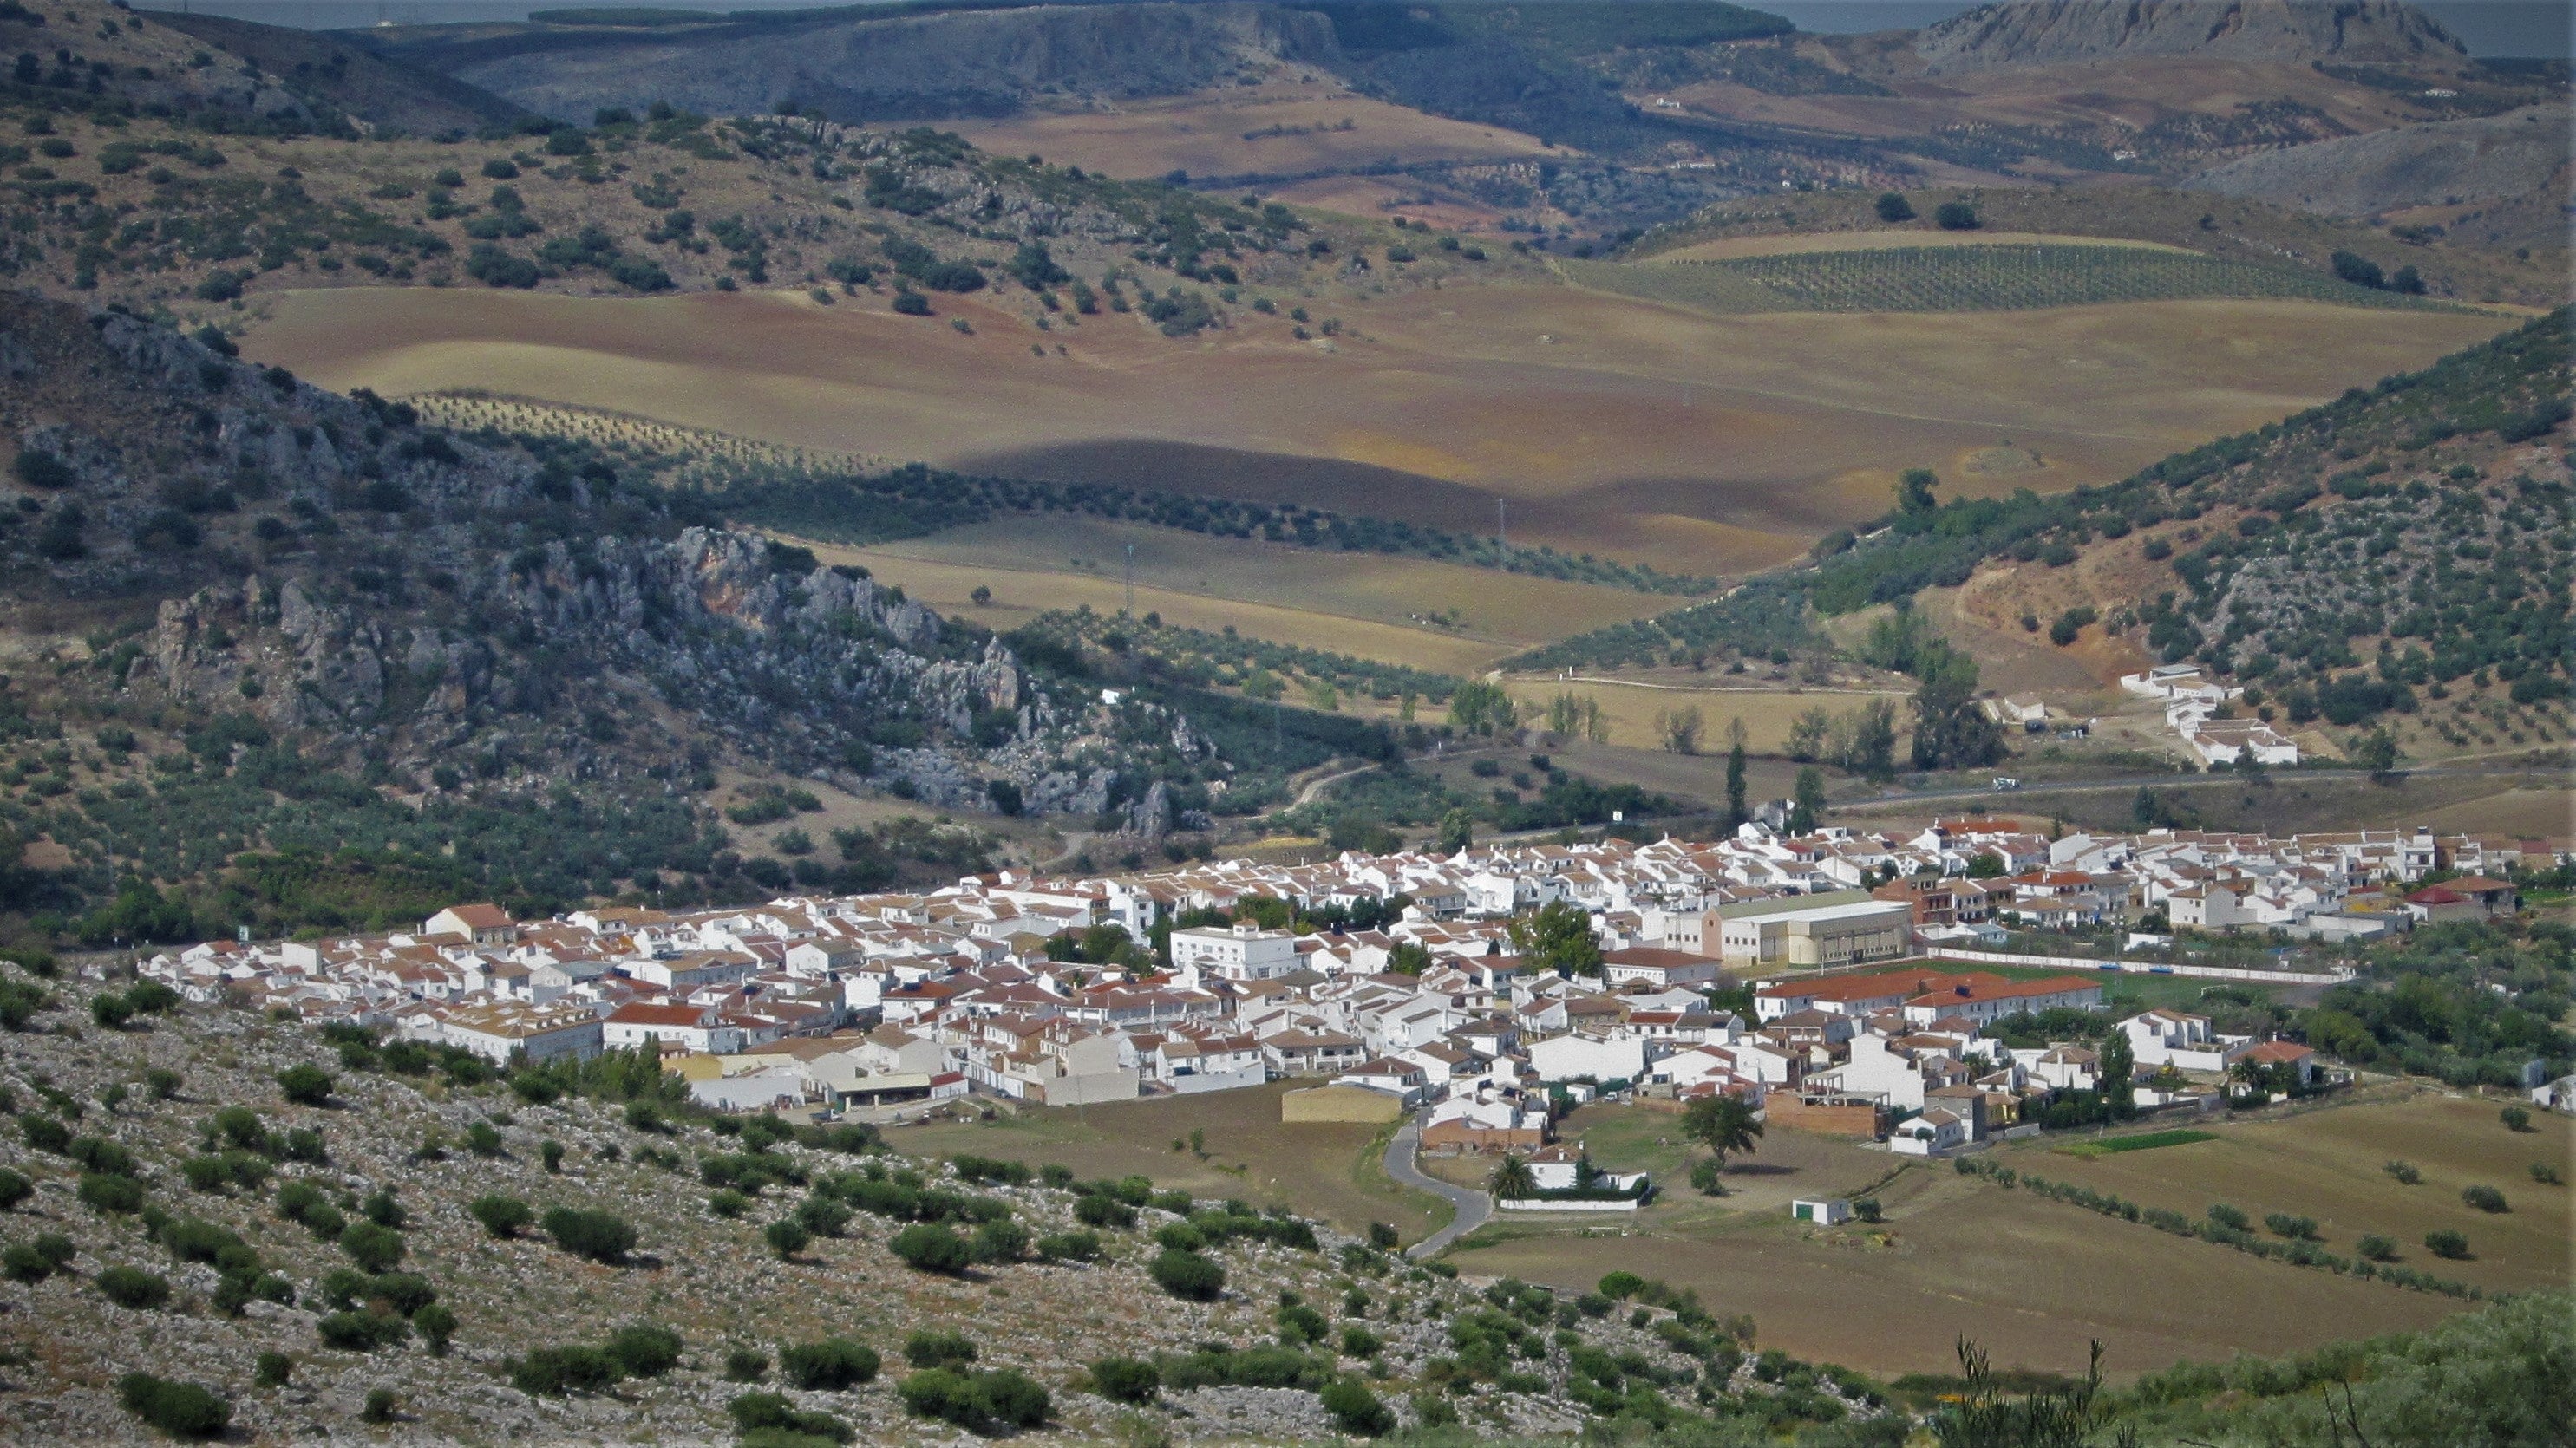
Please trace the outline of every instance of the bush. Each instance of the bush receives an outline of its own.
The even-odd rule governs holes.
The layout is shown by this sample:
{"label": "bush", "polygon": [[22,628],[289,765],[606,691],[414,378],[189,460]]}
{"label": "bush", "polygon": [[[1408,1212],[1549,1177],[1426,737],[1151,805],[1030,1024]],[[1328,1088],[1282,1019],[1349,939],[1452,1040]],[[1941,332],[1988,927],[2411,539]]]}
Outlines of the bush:
{"label": "bush", "polygon": [[978,1349],[972,1341],[952,1330],[926,1329],[913,1332],[907,1339],[903,1351],[907,1362],[916,1369],[963,1366],[977,1361]]}
{"label": "bush", "polygon": [[1907,198],[1896,192],[1883,193],[1876,199],[1875,212],[1881,221],[1893,224],[1913,219],[1916,213]]}
{"label": "bush", "polygon": [[1973,206],[1963,201],[1944,202],[1936,209],[1935,220],[1938,227],[1944,230],[1972,230],[1980,227],[1980,220]]}
{"label": "bush", "polygon": [[477,1198],[469,1205],[468,1212],[493,1238],[514,1238],[532,1224],[535,1218],[534,1210],[525,1201],[495,1192]]}
{"label": "bush", "polygon": [[343,1311],[322,1317],[316,1324],[318,1336],[326,1347],[342,1351],[369,1352],[398,1343],[409,1335],[409,1325],[401,1316],[360,1311]]}
{"label": "bush", "polygon": [[1222,1295],[1226,1278],[1223,1266],[1198,1253],[1179,1249],[1166,1249],[1156,1257],[1149,1269],[1149,1274],[1157,1285],[1176,1298],[1197,1301],[1212,1301]]}
{"label": "bush", "polygon": [[2210,1206],[2205,1214],[2210,1221],[2228,1229],[2240,1232],[2250,1230],[2251,1220],[2245,1212],[2228,1204],[2221,1203]]}
{"label": "bush", "polygon": [[762,1233],[769,1246],[782,1260],[790,1259],[810,1245],[812,1234],[802,1223],[792,1218],[770,1222]]}
{"label": "bush", "polygon": [[730,1350],[726,1355],[723,1375],[727,1381],[742,1383],[755,1383],[765,1377],[770,1364],[769,1355],[757,1349],[744,1347]]}
{"label": "bush", "polygon": [[177,1438],[205,1439],[223,1436],[229,1429],[233,1409],[229,1401],[199,1385],[163,1379],[137,1371],[118,1379],[119,1402],[126,1410],[161,1432]]}
{"label": "bush", "polygon": [[334,1079],[319,1067],[306,1063],[291,1067],[279,1073],[277,1079],[281,1092],[288,1101],[295,1104],[318,1107],[328,1105],[335,1087]]}
{"label": "bush", "polygon": [[540,1224],[561,1249],[585,1258],[612,1265],[622,1264],[639,1241],[636,1229],[620,1217],[604,1210],[558,1207],[545,1212]]}
{"label": "bush", "polygon": [[1130,1358],[1112,1357],[1096,1361],[1089,1369],[1094,1389],[1099,1395],[1114,1401],[1139,1406],[1149,1404],[1158,1397],[1161,1385],[1159,1370],[1151,1363]]}
{"label": "bush", "polygon": [[2464,1234],[2449,1230],[2440,1230],[2426,1234],[2423,1244],[2438,1257],[2448,1260],[2466,1260],[2470,1258],[2469,1243]]}
{"label": "bush", "polygon": [[14,1170],[0,1169],[0,1212],[12,1211],[31,1197],[34,1191],[34,1185],[31,1179]]}
{"label": "bush", "polygon": [[2402,1184],[2412,1186],[2420,1183],[2422,1179],[2420,1169],[2410,1163],[2400,1160],[2390,1160],[2383,1165],[2383,1172]]}
{"label": "bush", "polygon": [[2480,1184],[2463,1188],[2460,1194],[2463,1202],[2476,1209],[2490,1213],[2504,1213],[2510,1210],[2507,1200],[2499,1190],[2489,1185]]}
{"label": "bush", "polygon": [[458,1322],[454,1312],[443,1304],[433,1302],[421,1306],[411,1314],[411,1323],[434,1356],[445,1357]]}
{"label": "bush", "polygon": [[973,1253],[968,1243],[949,1228],[933,1223],[915,1223],[896,1235],[888,1245],[898,1258],[917,1270],[951,1273],[962,1272],[972,1261]]}
{"label": "bush", "polygon": [[1105,1195],[1086,1195],[1075,1204],[1075,1214],[1078,1221],[1089,1227],[1124,1230],[1134,1227],[1138,1216],[1134,1208]]}
{"label": "bush", "polygon": [[601,1349],[576,1345],[564,1347],[536,1349],[508,1364],[512,1385],[530,1396],[561,1396],[576,1392],[587,1393],[607,1390],[620,1379],[618,1363]]}
{"label": "bush", "polygon": [[1375,1437],[1388,1431],[1395,1425],[1395,1416],[1371,1390],[1355,1379],[1346,1378],[1327,1386],[1319,1395],[1320,1402],[1341,1430],[1358,1436]]}
{"label": "bush", "polygon": [[27,1283],[40,1282],[52,1275],[56,1265],[42,1252],[28,1244],[15,1244],[0,1253],[0,1274],[12,1280]]}
{"label": "bush", "polygon": [[360,1268],[369,1272],[386,1272],[398,1264],[406,1253],[406,1242],[400,1233],[373,1222],[361,1222],[346,1228],[339,1238],[340,1247]]}
{"label": "bush", "polygon": [[683,1346],[681,1335],[667,1327],[649,1323],[634,1323],[620,1328],[602,1349],[617,1363],[625,1376],[644,1378],[663,1376],[679,1364]]}
{"label": "bush", "polygon": [[720,1218],[733,1219],[741,1217],[747,1210],[750,1204],[750,1198],[740,1191],[730,1188],[723,1188],[711,1194],[708,1201],[710,1211]]}
{"label": "bush", "polygon": [[1341,1350],[1345,1356],[1366,1358],[1374,1356],[1383,1350],[1384,1342],[1377,1334],[1358,1324],[1353,1323],[1344,1325],[1341,1335]]}
{"label": "bush", "polygon": [[844,1338],[829,1338],[817,1342],[786,1347],[779,1355],[779,1373],[787,1383],[802,1390],[841,1391],[873,1381],[881,1368],[880,1356],[874,1349]]}
{"label": "bush", "polygon": [[2376,1262],[2394,1261],[2398,1256],[2396,1242],[2382,1235],[2370,1234],[2362,1237],[2356,1242],[2356,1250],[2360,1256]]}
{"label": "bush", "polygon": [[254,1367],[254,1386],[266,1389],[283,1387],[290,1381],[295,1363],[293,1358],[283,1352],[263,1351],[256,1356]]}
{"label": "bush", "polygon": [[737,1448],[806,1448],[814,1442],[847,1443],[853,1435],[847,1424],[829,1413],[797,1409],[783,1393],[753,1393],[738,1394],[727,1407],[742,1435]]}
{"label": "bush", "polygon": [[92,1211],[104,1214],[131,1214],[140,1210],[144,1199],[144,1186],[130,1176],[89,1173],[81,1177],[77,1190],[78,1200]]}
{"label": "bush", "polygon": [[2508,1105],[2500,1110],[2499,1119],[2510,1131],[2521,1133],[2531,1131],[2530,1114],[2527,1108],[2519,1105]]}
{"label": "bush", "polygon": [[121,1306],[137,1310],[157,1308],[166,1303],[170,1294],[170,1285],[166,1279],[157,1274],[133,1266],[119,1265],[102,1269],[94,1280],[101,1294]]}
{"label": "bush", "polygon": [[1040,1237],[1032,1246],[1040,1261],[1067,1261],[1088,1262],[1097,1260],[1102,1250],[1101,1240],[1096,1233],[1085,1230]]}
{"label": "bush", "polygon": [[1615,1301],[1632,1297],[1646,1286],[1646,1280],[1635,1274],[1624,1271],[1614,1271],[1604,1276],[1597,1285],[1600,1294]]}
{"label": "bush", "polygon": [[937,1418],[977,1432],[993,1427],[1033,1427],[1043,1423],[1051,1411],[1051,1401],[1044,1389],[1014,1369],[970,1374],[942,1368],[917,1372],[904,1379],[897,1390],[907,1410],[915,1415]]}

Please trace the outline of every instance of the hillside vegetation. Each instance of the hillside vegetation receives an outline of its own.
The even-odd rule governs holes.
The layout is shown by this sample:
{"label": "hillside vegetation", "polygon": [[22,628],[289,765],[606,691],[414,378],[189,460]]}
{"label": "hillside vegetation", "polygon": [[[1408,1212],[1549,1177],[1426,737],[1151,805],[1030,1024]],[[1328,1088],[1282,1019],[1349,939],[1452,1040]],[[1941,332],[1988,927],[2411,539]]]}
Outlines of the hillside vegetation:
{"label": "hillside vegetation", "polygon": [[[2550,742],[2567,737],[2569,561],[2559,542],[2576,518],[2567,445],[2571,315],[2563,309],[2480,346],[2263,428],[2170,457],[2114,486],[2058,496],[1934,502],[1932,477],[1863,538],[1834,535],[1805,568],[1753,580],[1722,599],[1565,641],[1522,657],[1521,668],[1608,667],[1811,647],[1810,621],[1961,584],[2014,600],[2029,632],[2083,610],[2058,643],[2097,626],[2135,641],[2144,656],[2202,662],[2220,677],[2250,685],[2245,704],[2265,717],[2354,728],[2409,715],[2453,742]],[[1915,655],[1900,627],[1875,661],[1902,666]]]}
{"label": "hillside vegetation", "polygon": [[2204,298],[2293,299],[2362,306],[2418,307],[2437,304],[2390,290],[2368,288],[2315,272],[2180,254],[2159,248],[2088,245],[2002,244],[1811,252],[1796,255],[1633,264],[1568,259],[1559,263],[1567,277],[1581,285],[1714,313],[1980,311]]}

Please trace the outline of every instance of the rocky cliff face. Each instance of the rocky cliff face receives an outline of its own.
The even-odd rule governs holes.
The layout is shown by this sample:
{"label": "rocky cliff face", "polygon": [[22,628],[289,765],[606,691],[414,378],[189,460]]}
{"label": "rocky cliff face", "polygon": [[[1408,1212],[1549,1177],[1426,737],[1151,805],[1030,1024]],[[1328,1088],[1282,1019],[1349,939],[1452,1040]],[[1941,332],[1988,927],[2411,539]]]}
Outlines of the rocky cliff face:
{"label": "rocky cliff face", "polygon": [[1028,809],[1098,813],[1145,790],[1117,788],[1131,742],[1205,756],[1183,720],[1116,714],[1029,672],[1000,640],[966,631],[856,571],[819,567],[810,554],[683,515],[683,505],[621,479],[603,459],[423,430],[401,406],[329,394],[130,316],[0,296],[0,434],[17,448],[0,523],[0,599],[18,619],[15,649],[93,666],[61,673],[66,689],[191,721],[242,715],[328,759],[364,759],[424,791],[454,790],[462,780],[682,779],[727,756],[857,784],[869,776],[945,806],[983,806],[994,779],[1012,781]]}
{"label": "rocky cliff face", "polygon": [[1920,31],[1913,47],[1933,73],[1967,72],[2004,66],[2065,63],[2149,56],[2200,55],[2237,60],[2301,64],[2319,60],[2375,64],[2455,63],[2466,56],[2463,46],[2430,17],[2400,0],[2011,0],[1973,10]]}

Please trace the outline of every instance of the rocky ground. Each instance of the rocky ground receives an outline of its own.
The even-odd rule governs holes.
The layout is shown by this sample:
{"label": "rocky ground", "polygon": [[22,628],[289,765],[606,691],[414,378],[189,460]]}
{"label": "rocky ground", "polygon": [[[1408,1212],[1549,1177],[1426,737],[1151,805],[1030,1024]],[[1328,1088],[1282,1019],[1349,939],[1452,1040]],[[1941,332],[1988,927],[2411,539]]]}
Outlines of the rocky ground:
{"label": "rocky ground", "polygon": [[[0,1164],[32,1180],[33,1192],[0,1222],[0,1247],[63,1233],[77,1253],[50,1278],[0,1284],[0,1438],[24,1442],[115,1442],[153,1436],[119,1405],[118,1378],[136,1370],[203,1384],[233,1401],[233,1441],[729,1441],[728,1403],[746,1388],[721,1376],[727,1352],[848,1336],[885,1355],[886,1373],[856,1390],[790,1394],[850,1422],[864,1442],[958,1441],[958,1429],[906,1416],[895,1390],[905,1334],[929,1325],[957,1330],[980,1346],[979,1366],[1020,1368],[1052,1393],[1050,1422],[1025,1436],[1054,1441],[1269,1441],[1331,1437],[1334,1425],[1313,1391],[1232,1387],[1177,1391],[1141,1412],[1091,1394],[1085,1368],[1098,1358],[1274,1342],[1282,1292],[1295,1292],[1340,1329],[1355,1321],[1387,1340],[1381,1354],[1337,1363],[1409,1422],[1422,1402],[1454,1406],[1468,1429],[1518,1440],[1575,1431],[1585,1414],[1565,1399],[1570,1342],[1642,1356],[1677,1381],[1696,1365],[1625,1315],[1557,1314],[1557,1345],[1511,1365],[1536,1377],[1514,1393],[1486,1384],[1414,1395],[1453,1349],[1448,1323],[1480,1306],[1475,1285],[1410,1267],[1320,1228],[1318,1251],[1267,1244],[1211,1248],[1230,1279],[1221,1301],[1184,1303],[1156,1288],[1142,1269],[1158,1250],[1149,1233],[1177,1218],[1150,1208],[1091,1265],[996,1264],[954,1276],[910,1270],[887,1250],[899,1224],[866,1213],[783,1261],[762,1237],[804,1194],[775,1186],[736,1220],[712,1212],[698,1159],[740,1148],[702,1123],[638,1132],[619,1106],[575,1097],[534,1107],[507,1088],[354,1070],[308,1029],[221,1007],[181,1007],[108,1030],[88,1010],[104,983],[32,982],[52,999],[0,1053],[0,1081],[19,1120],[0,1142]],[[279,1187],[309,1181],[356,1223],[365,1198],[390,1187],[408,1214],[402,1270],[426,1276],[459,1323],[444,1357],[415,1337],[372,1353],[323,1348],[316,1283],[348,1259],[278,1212]],[[685,1345],[678,1369],[591,1395],[535,1398],[510,1385],[508,1361],[535,1348],[597,1342],[635,1321],[675,1328]],[[182,1170],[224,1106],[250,1106],[271,1133],[319,1129],[328,1164],[278,1160],[259,1189],[192,1190]],[[606,1266],[569,1256],[538,1231],[495,1240],[465,1206],[495,1191],[547,1207],[605,1207],[635,1224],[642,1240],[628,1265]],[[236,1233],[294,1287],[295,1306],[260,1300],[226,1313],[214,1266],[178,1261],[149,1222],[199,1217]],[[145,1191],[141,1213],[100,1213],[83,1204],[79,1155],[100,1164],[95,1139],[124,1148]],[[1003,1198],[1033,1235],[1073,1229],[1072,1191],[933,1182]],[[109,1302],[95,1279],[118,1264],[164,1274],[173,1288],[165,1306],[137,1309]],[[307,1063],[335,1078],[328,1106],[286,1102],[278,1073]],[[790,1144],[770,1150],[815,1176],[857,1165],[854,1157]],[[273,1351],[295,1359],[287,1386],[254,1386],[258,1356]],[[393,1422],[362,1421],[369,1392],[398,1394]],[[498,1128],[499,1155],[480,1155],[465,1144],[478,1122]],[[39,1149],[47,1120],[79,1137],[64,1150]],[[1763,1391],[1727,1354],[1733,1393]],[[153,1072],[176,1073],[175,1094],[158,1097]],[[562,1146],[559,1171],[546,1170],[546,1141]]]}

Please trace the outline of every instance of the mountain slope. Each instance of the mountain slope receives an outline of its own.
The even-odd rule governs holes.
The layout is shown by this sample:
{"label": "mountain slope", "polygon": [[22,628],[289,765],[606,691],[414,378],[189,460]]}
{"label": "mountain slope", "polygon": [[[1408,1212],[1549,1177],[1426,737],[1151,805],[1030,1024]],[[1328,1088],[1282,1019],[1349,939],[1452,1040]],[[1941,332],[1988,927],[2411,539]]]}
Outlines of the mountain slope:
{"label": "mountain slope", "polygon": [[2336,138],[2259,153],[2207,170],[2183,183],[2187,189],[2280,201],[2340,216],[2367,216],[2407,207],[2450,205],[2535,196],[2564,176],[2570,160],[2570,114],[2564,106],[2532,106],[2497,116],[2444,121]]}
{"label": "mountain slope", "polygon": [[2388,64],[2459,63],[2466,49],[2426,14],[2398,0],[2104,0],[2003,0],[1932,25],[1917,34],[1912,47],[1936,74],[2150,56],[2192,55],[2238,60]]}
{"label": "mountain slope", "polygon": [[510,125],[529,113],[521,107],[456,79],[384,59],[326,34],[223,16],[164,11],[153,19],[237,56],[271,74],[311,105],[337,112],[376,127],[426,134],[469,131],[491,123]]}

